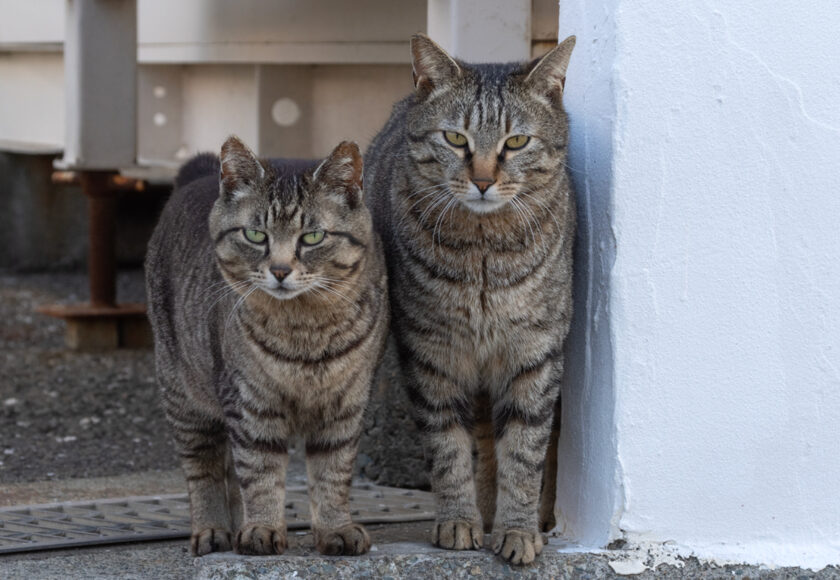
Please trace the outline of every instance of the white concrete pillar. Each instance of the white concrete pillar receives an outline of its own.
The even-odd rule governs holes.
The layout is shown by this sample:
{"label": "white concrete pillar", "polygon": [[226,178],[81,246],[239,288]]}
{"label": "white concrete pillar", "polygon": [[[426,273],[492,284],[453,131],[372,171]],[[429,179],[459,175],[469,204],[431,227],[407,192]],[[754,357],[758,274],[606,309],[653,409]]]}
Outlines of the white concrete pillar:
{"label": "white concrete pillar", "polygon": [[566,458],[582,462],[582,475],[561,480],[559,498],[576,534],[609,529],[610,536],[712,559],[816,568],[840,563],[840,445],[840,238],[838,234],[840,162],[840,45],[835,41],[839,6],[827,2],[806,11],[793,3],[707,1],[690,9],[653,0],[595,0],[561,4],[560,37],[573,33],[579,37],[563,96],[571,121],[570,162],[581,202],[581,237],[575,337],[579,352],[570,359],[569,407],[564,406]]}
{"label": "white concrete pillar", "polygon": [[76,169],[105,170],[133,166],[136,160],[137,86],[136,76],[137,62],[137,15],[136,0],[68,0],[66,17],[65,56],[65,86],[66,120],[65,152],[62,165]]}
{"label": "white concrete pillar", "polygon": [[471,62],[505,62],[527,60],[531,55],[531,0],[428,0],[427,29],[429,36],[455,57]]}
{"label": "white concrete pillar", "polygon": [[611,219],[612,193],[615,179],[612,166],[613,140],[617,122],[614,89],[614,63],[617,56],[615,41],[615,10],[620,0],[601,0],[597,10],[588,2],[564,2],[560,5],[559,38],[576,35],[577,40],[567,73],[563,101],[570,120],[570,141],[568,161],[578,200],[578,236],[575,248],[574,313],[567,349],[566,375],[562,392],[562,430],[559,453],[558,490],[559,532],[587,546],[602,547],[620,534],[614,519],[622,503],[615,422],[615,401],[610,296],[610,275],[615,257],[615,247]]}

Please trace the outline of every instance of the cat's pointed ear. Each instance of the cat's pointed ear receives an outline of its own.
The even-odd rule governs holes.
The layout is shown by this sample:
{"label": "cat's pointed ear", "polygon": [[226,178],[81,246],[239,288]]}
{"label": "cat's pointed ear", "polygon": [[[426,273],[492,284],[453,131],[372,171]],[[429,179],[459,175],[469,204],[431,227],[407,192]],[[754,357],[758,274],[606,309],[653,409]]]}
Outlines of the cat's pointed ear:
{"label": "cat's pointed ear", "polygon": [[428,95],[434,90],[450,82],[459,76],[462,72],[460,67],[450,55],[428,37],[422,34],[415,34],[411,39],[411,49],[413,61],[413,75],[415,88],[418,94],[424,97]]}
{"label": "cat's pointed ear", "polygon": [[576,36],[570,36],[545,55],[531,64],[528,74],[524,83],[531,88],[543,99],[548,99],[550,104],[557,105],[561,103],[568,66],[576,40]]}
{"label": "cat's pointed ear", "polygon": [[230,136],[222,146],[220,157],[220,187],[221,193],[229,198],[237,198],[252,192],[257,184],[265,175],[265,170],[261,163],[254,153],[236,136]]}
{"label": "cat's pointed ear", "polygon": [[316,169],[313,175],[313,181],[324,184],[329,195],[336,195],[352,209],[358,206],[362,198],[363,166],[362,156],[357,144],[350,141],[342,141]]}

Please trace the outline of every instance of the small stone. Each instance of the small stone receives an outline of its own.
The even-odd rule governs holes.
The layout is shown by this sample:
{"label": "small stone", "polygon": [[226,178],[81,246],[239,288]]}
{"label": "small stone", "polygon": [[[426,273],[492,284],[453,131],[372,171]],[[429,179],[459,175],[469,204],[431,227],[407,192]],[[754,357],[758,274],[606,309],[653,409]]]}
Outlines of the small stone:
{"label": "small stone", "polygon": [[18,399],[14,398],[9,398],[5,399],[3,404],[8,407],[13,406],[18,404]]}
{"label": "small stone", "polygon": [[4,454],[7,455],[12,455],[15,453],[15,449],[13,448],[8,448],[4,449]]}

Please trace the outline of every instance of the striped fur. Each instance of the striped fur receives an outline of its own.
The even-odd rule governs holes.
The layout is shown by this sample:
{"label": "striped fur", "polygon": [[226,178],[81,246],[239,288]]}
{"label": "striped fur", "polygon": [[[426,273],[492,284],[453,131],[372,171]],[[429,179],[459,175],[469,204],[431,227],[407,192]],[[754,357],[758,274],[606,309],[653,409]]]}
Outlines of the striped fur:
{"label": "striped fur", "polygon": [[[166,414],[170,422],[188,484],[192,519],[192,551],[196,555],[233,548],[243,554],[281,553],[285,550],[284,491],[290,437],[301,436],[305,442],[314,534],[319,551],[330,554],[362,554],[370,548],[368,533],[350,518],[348,496],[359,435],[376,365],[381,360],[389,319],[384,259],[379,238],[373,233],[370,215],[361,200],[361,157],[355,144],[343,143],[322,163],[260,161],[234,136],[223,146],[221,161],[191,163],[163,213],[148,248],[146,267],[150,319],[154,330],[157,377]],[[313,231],[326,231],[322,242],[307,247],[301,235]],[[264,243],[252,243],[243,233],[248,228],[266,233]],[[290,271],[282,281],[270,272],[271,268]],[[196,177],[197,168],[211,168],[212,173]]]}
{"label": "striped fur", "polygon": [[[562,105],[562,86],[574,39],[569,39],[540,60],[530,64],[470,65],[454,60],[428,38],[419,34],[412,39],[416,91],[395,106],[392,116],[368,150],[365,184],[377,229],[383,237],[388,265],[394,334],[399,347],[404,381],[424,437],[438,509],[433,542],[444,548],[471,549],[482,545],[484,526],[493,532],[493,549],[514,564],[531,562],[542,548],[541,528],[554,527],[554,473],[545,471],[546,453],[556,453],[560,422],[554,422],[563,368],[563,346],[572,313],[572,250],[576,222],[574,195],[565,165],[568,128]],[[514,134],[531,137],[525,147],[510,150],[503,145]],[[445,131],[464,135],[469,144],[459,147],[446,140]],[[493,183],[482,196],[477,184]],[[474,476],[473,445],[478,459]]]}

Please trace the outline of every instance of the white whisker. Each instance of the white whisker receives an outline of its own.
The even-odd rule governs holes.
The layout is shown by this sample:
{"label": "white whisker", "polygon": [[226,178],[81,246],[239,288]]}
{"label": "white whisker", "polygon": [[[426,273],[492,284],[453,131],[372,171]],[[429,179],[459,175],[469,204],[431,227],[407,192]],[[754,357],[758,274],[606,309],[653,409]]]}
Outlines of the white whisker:
{"label": "white whisker", "polygon": [[358,314],[362,311],[357,304],[342,293],[326,284],[320,282],[320,280],[313,283],[312,288],[315,289],[315,288],[323,290],[332,294],[338,297],[348,303],[352,307],[353,307],[357,314]]}
{"label": "white whisker", "polygon": [[215,306],[229,295],[238,293],[238,290],[246,288],[253,282],[249,280],[244,280],[227,286],[208,295],[204,300],[205,302],[215,296],[215,299],[206,310],[208,314]]}
{"label": "white whisker", "polygon": [[[443,223],[442,221],[447,213],[453,206],[453,205],[459,201],[453,196],[447,204],[440,213],[438,218],[433,229],[432,236],[432,240],[433,254],[434,252],[435,233],[437,232],[438,247],[443,253],[442,246],[441,233]],[[440,226],[441,230],[437,230]]]}
{"label": "white whisker", "polygon": [[536,196],[536,192],[526,188],[522,188],[519,193],[520,194],[529,199],[540,206],[553,220],[558,232],[563,231],[557,219],[555,214],[547,204]]}
{"label": "white whisker", "polygon": [[240,297],[235,303],[227,317],[224,324],[223,329],[223,333],[226,333],[228,327],[233,317],[236,312],[250,295],[259,288],[256,284],[246,292],[244,293]]}

